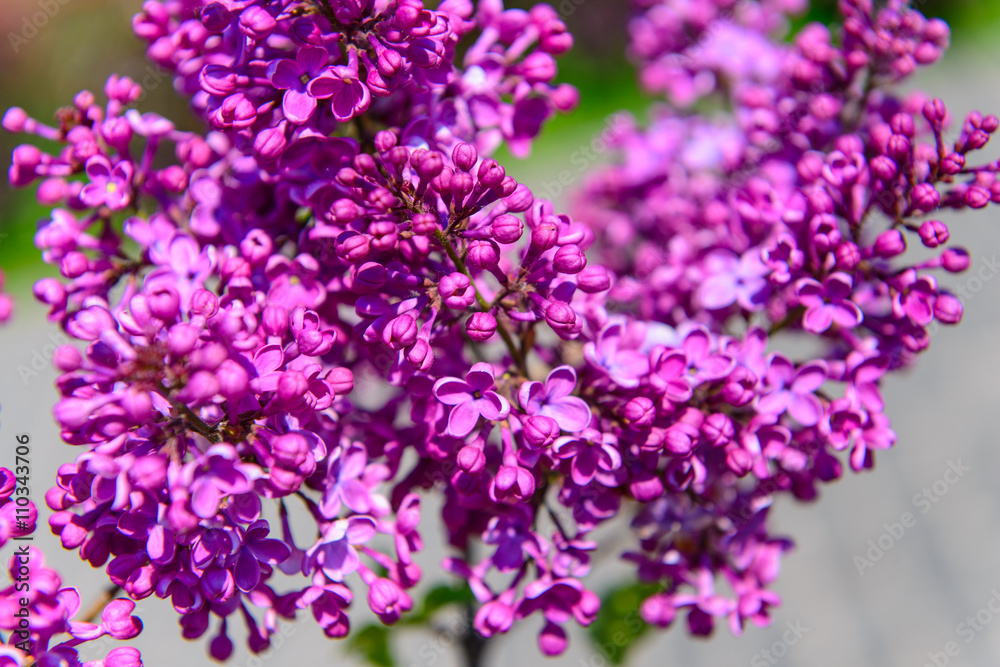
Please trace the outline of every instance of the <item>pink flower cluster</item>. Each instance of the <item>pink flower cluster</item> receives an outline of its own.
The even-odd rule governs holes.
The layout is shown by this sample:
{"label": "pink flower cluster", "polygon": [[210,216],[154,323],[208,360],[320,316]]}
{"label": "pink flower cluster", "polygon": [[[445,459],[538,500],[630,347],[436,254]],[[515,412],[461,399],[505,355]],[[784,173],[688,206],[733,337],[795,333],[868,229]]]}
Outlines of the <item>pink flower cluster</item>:
{"label": "pink flower cluster", "polygon": [[[718,620],[740,633],[747,621],[763,625],[780,599],[768,589],[791,542],[768,533],[767,511],[780,493],[807,500],[842,473],[842,458],[859,471],[895,442],[879,389],[881,377],[910,363],[929,341],[928,325],[958,322],[962,305],[930,273],[967,269],[968,253],[947,245],[949,229],[931,216],[941,207],[980,208],[1000,198],[996,164],[966,165],[998,128],[996,116],[969,115],[955,140],[946,140],[947,108],[918,94],[897,98],[886,87],[940,56],[948,30],[895,0],[876,12],[863,0],[844,1],[841,34],[809,25],[788,45],[773,36],[798,2],[641,3],[632,22],[633,48],[647,86],[680,102],[713,96],[728,107],[715,118],[660,109],[648,128],[619,133],[620,162],[592,175],[570,218],[517,182],[489,154],[502,143],[524,155],[549,116],[577,104],[574,90],[554,83],[555,59],[573,43],[553,8],[504,9],[498,0],[447,0],[433,11],[416,0],[149,0],[133,23],[154,62],[171,70],[206,132],[181,132],[167,119],[131,108],[143,91],[128,78],[109,78],[103,103],[85,90],[49,126],[11,108],[2,126],[57,144],[49,153],[29,144],[15,150],[9,179],[16,186],[33,185],[53,213],[40,223],[35,243],[63,278],[37,282],[34,293],[75,342],[55,351],[61,397],[53,412],[64,441],[81,449],[46,495],[53,533],[132,597],[170,599],[188,640],[213,632],[209,653],[222,661],[234,650],[226,629],[235,616],[247,626],[251,651],[266,649],[279,621],[309,611],[329,637],[345,637],[356,589],[385,624],[413,608],[424,496],[438,493],[450,556],[442,567],[468,582],[477,601],[473,628],[487,638],[536,613],[544,618],[538,646],[551,656],[566,649],[566,623],[592,623],[601,601],[585,582],[596,550],[610,550],[636,566],[637,578],[662,586],[641,608],[646,621],[665,627],[682,611],[693,634],[709,634]],[[591,533],[611,521],[631,522],[630,544],[598,544]],[[785,336],[798,334],[822,351],[806,359],[781,351]],[[907,236],[936,251],[930,260],[902,265]],[[311,527],[293,536],[291,512],[300,513]],[[733,43],[754,51],[754,59],[726,55]],[[77,610],[68,598],[57,616],[60,624]]]}

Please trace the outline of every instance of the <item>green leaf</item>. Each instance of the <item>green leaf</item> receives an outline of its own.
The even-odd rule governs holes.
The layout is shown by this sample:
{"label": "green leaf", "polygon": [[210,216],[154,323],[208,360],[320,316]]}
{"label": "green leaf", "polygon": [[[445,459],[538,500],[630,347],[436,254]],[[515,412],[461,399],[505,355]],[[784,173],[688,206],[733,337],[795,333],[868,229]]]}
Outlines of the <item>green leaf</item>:
{"label": "green leaf", "polygon": [[588,628],[588,634],[597,650],[612,664],[623,664],[627,654],[634,643],[646,633],[649,627],[639,614],[641,604],[649,596],[662,590],[662,586],[658,584],[644,584],[630,583],[611,590],[603,596],[601,609],[596,619]]}
{"label": "green leaf", "polygon": [[469,587],[466,583],[452,585],[444,584],[436,586],[427,592],[418,611],[404,615],[401,621],[408,625],[420,625],[429,622],[432,616],[441,609],[449,605],[456,604],[464,605],[472,602],[474,598]]}
{"label": "green leaf", "polygon": [[395,667],[396,661],[390,642],[388,628],[379,624],[370,624],[363,627],[358,631],[352,633],[348,640],[348,650],[362,658],[375,667]]}

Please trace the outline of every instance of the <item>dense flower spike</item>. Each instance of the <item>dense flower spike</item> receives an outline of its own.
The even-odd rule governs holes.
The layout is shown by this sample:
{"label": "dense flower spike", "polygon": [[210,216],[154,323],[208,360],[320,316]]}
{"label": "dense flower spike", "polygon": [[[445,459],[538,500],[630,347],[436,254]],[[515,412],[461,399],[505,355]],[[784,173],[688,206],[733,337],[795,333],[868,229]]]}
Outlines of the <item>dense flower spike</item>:
{"label": "dense flower spike", "polygon": [[[771,535],[765,519],[776,495],[814,499],[819,484],[874,465],[874,452],[895,443],[878,386],[883,376],[910,364],[929,341],[932,326],[959,322],[963,307],[930,273],[968,268],[968,252],[952,247],[939,208],[981,208],[1000,199],[997,164],[967,165],[1000,125],[995,116],[970,115],[952,141],[945,103],[916,94],[896,98],[887,87],[943,54],[948,28],[893,0],[877,11],[861,0],[843,0],[840,33],[810,24],[789,42],[777,39],[802,1],[638,2],[630,28],[642,83],[675,104],[656,111],[648,129],[628,125],[615,139],[622,160],[593,174],[570,218],[513,180],[491,155],[501,143],[523,156],[549,116],[576,105],[576,91],[555,83],[555,59],[573,43],[553,8],[504,9],[499,0],[447,0],[432,10],[415,0],[149,0],[133,23],[152,61],[169,70],[207,131],[185,133],[165,118],[133,109],[143,90],[128,78],[109,78],[103,97],[82,91],[51,127],[11,108],[2,123],[57,147],[19,146],[8,176],[15,187],[37,184],[38,200],[52,209],[34,240],[62,277],[38,281],[33,292],[74,341],[54,353],[61,399],[53,411],[64,440],[80,450],[46,495],[53,533],[133,598],[169,597],[190,640],[217,626],[208,651],[220,661],[230,656],[229,623],[246,623],[250,651],[264,651],[278,623],[308,609],[330,638],[350,633],[349,608],[357,591],[383,623],[393,623],[414,606],[423,491],[439,490],[450,556],[443,568],[468,582],[478,604],[473,627],[487,638],[538,612],[545,618],[538,646],[552,656],[567,647],[566,622],[592,623],[601,603],[584,582],[599,548],[635,563],[639,578],[661,586],[641,607],[645,620],[665,628],[682,612],[692,633],[706,636],[721,619],[739,634],[748,620],[762,626],[780,600],[769,590],[791,541]],[[73,637],[127,632],[131,608],[113,602],[99,626],[68,621],[77,608],[64,596],[39,642],[67,627]],[[636,535],[630,545],[599,545],[589,538],[596,527],[626,517]],[[805,359],[780,351],[789,335],[808,336],[820,351]],[[932,250],[932,259],[906,265],[907,238]],[[705,97],[724,110],[711,118],[682,111]],[[300,511],[313,528],[293,538],[291,513]],[[131,653],[107,658],[108,666],[138,663]]]}

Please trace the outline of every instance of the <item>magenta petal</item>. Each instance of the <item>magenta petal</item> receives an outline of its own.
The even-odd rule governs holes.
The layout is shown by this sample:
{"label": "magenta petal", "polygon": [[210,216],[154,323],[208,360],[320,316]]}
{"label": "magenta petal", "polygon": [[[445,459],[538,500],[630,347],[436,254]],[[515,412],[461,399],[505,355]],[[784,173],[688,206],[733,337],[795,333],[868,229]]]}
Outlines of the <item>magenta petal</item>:
{"label": "magenta petal", "polygon": [[370,510],[369,493],[367,488],[360,482],[356,479],[349,479],[342,482],[339,486],[340,492],[340,496],[344,503],[352,510],[359,513],[365,513]]}
{"label": "magenta petal", "polygon": [[277,539],[269,538],[249,543],[246,547],[258,561],[266,562],[273,565],[282,563],[290,557],[291,553],[290,547],[284,542]]}
{"label": "magenta petal", "polygon": [[198,516],[202,518],[209,518],[215,515],[222,495],[210,480],[202,477],[193,484],[194,490],[191,497],[191,504],[193,512]]}
{"label": "magenta petal", "polygon": [[104,203],[106,196],[106,186],[93,183],[89,183],[82,188],[79,197],[84,204],[89,207],[98,207]]}
{"label": "magenta petal", "polygon": [[803,318],[803,327],[808,331],[812,333],[821,333],[829,329],[833,322],[833,318],[829,307],[825,306],[819,306],[807,310]]}
{"label": "magenta petal", "polygon": [[818,423],[822,415],[822,405],[818,397],[811,394],[802,395],[792,395],[788,407],[788,413],[796,420],[805,426],[813,426]]}
{"label": "magenta petal", "polygon": [[569,396],[576,389],[577,378],[575,370],[567,364],[556,368],[551,371],[546,379],[545,386],[547,398],[550,400],[558,399]]}
{"label": "magenta petal", "polygon": [[482,392],[484,392],[492,388],[495,382],[495,373],[492,365],[482,362],[473,365],[471,369],[466,375],[466,380],[473,389]]}
{"label": "magenta petal", "polygon": [[839,325],[846,328],[852,328],[860,324],[863,319],[863,315],[861,309],[852,301],[846,300],[841,302],[836,306],[831,307],[832,310],[831,315],[834,321]]}
{"label": "magenta petal", "polygon": [[276,88],[286,90],[298,88],[302,86],[302,82],[300,78],[303,72],[296,62],[289,59],[283,59],[272,62],[268,67],[267,73],[272,83]]}
{"label": "magenta petal", "polygon": [[825,362],[819,361],[807,364],[800,368],[791,386],[792,391],[801,394],[811,393],[818,389],[825,382],[827,375],[827,367]]}
{"label": "magenta petal", "polygon": [[475,427],[480,415],[474,401],[468,401],[453,407],[448,420],[448,432],[452,437],[463,438],[469,434]]}
{"label": "magenta petal", "polygon": [[315,111],[317,104],[316,99],[306,92],[293,89],[289,89],[285,93],[283,98],[282,109],[286,117],[293,123],[298,124],[302,124],[308,121]]}
{"label": "magenta petal", "polygon": [[344,82],[340,79],[332,76],[328,74],[324,74],[311,80],[307,87],[308,93],[315,98],[320,99],[326,99],[331,97],[336,93],[344,86]]}
{"label": "magenta petal", "polygon": [[506,417],[510,411],[510,406],[507,400],[495,392],[488,391],[483,394],[482,398],[475,401],[476,408],[483,417],[492,421],[497,421]]}
{"label": "magenta petal", "polygon": [[577,397],[568,396],[559,401],[546,405],[539,411],[538,415],[549,417],[556,421],[561,430],[571,433],[579,432],[590,424],[592,416],[589,406],[584,400]]}
{"label": "magenta petal", "polygon": [[446,405],[456,405],[471,401],[472,399],[473,388],[465,382],[456,378],[442,378],[437,381],[433,388],[433,392],[440,402]]}
{"label": "magenta petal", "polygon": [[758,411],[763,414],[772,415],[779,415],[784,413],[787,409],[789,402],[789,392],[783,390],[779,390],[761,397],[758,402]]}
{"label": "magenta petal", "polygon": [[376,527],[374,521],[367,517],[354,517],[347,520],[346,536],[349,544],[361,544],[370,541],[374,536],[376,532]]}
{"label": "magenta petal", "polygon": [[540,409],[544,391],[542,383],[535,381],[523,383],[518,392],[518,401],[526,414],[533,415],[537,413]]}
{"label": "magenta petal", "polygon": [[248,593],[254,589],[260,581],[261,571],[258,561],[245,549],[241,549],[237,555],[234,571],[234,577],[237,587],[243,592]]}

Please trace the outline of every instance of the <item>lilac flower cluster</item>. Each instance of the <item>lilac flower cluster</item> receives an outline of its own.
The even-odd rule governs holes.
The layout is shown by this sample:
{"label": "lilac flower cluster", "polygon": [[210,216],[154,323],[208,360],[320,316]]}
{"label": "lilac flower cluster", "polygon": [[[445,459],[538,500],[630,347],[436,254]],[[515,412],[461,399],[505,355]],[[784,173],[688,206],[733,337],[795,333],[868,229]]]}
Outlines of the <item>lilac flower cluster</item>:
{"label": "lilac flower cluster", "polygon": [[[868,0],[842,0],[843,25],[836,35],[823,25],[807,25],[789,43],[767,38],[768,30],[780,29],[779,14],[798,3],[717,3],[663,2],[639,3],[632,23],[633,49],[649,92],[669,94],[675,105],[656,109],[649,126],[618,134],[619,163],[594,173],[576,200],[576,215],[595,231],[601,260],[621,277],[607,297],[640,322],[609,324],[585,350],[592,370],[604,373],[587,381],[607,401],[617,394],[624,421],[657,453],[662,446],[669,455],[653,454],[632,469],[634,499],[647,502],[633,522],[640,548],[628,554],[643,581],[670,582],[641,609],[646,620],[665,627],[685,608],[690,632],[706,635],[724,617],[736,633],[747,619],[762,624],[778,597],[765,590],[788,543],[768,536],[765,525],[768,509],[780,493],[805,501],[817,496],[817,485],[841,477],[840,451],[855,472],[874,466],[874,453],[896,442],[879,389],[882,376],[908,366],[928,344],[931,325],[958,323],[963,304],[939,284],[933,271],[962,272],[970,266],[968,251],[948,245],[949,227],[934,217],[940,209],[981,208],[1000,200],[996,161],[975,165],[973,156],[1000,126],[996,116],[968,115],[952,141],[944,137],[951,118],[945,103],[918,92],[896,97],[887,87],[940,57],[949,40],[947,26],[895,1],[876,11]],[[723,110],[709,117],[680,109],[701,98],[717,101]],[[796,358],[779,351],[797,336],[812,341],[812,354]],[[933,250],[930,259],[905,261],[908,242]],[[735,42],[755,51],[754,57],[729,60]],[[725,579],[735,595],[723,596],[713,590],[716,578]],[[682,41],[689,34],[704,35],[693,44]]]}
{"label": "lilac flower cluster", "polygon": [[[780,491],[805,500],[841,474],[840,451],[858,471],[894,441],[878,388],[881,376],[906,364],[927,345],[927,325],[958,322],[962,306],[927,272],[967,268],[967,252],[948,247],[924,263],[895,267],[910,235],[933,249],[948,242],[947,226],[922,217],[943,206],[980,208],[1000,195],[995,164],[967,168],[964,160],[997,130],[997,118],[971,115],[955,143],[944,141],[947,110],[940,101],[892,97],[883,87],[941,54],[948,31],[896,2],[876,14],[864,1],[845,2],[843,35],[810,25],[788,46],[769,38],[799,2],[704,3],[644,2],[633,23],[634,49],[650,89],[689,99],[716,95],[733,107],[718,119],[660,111],[650,128],[623,133],[621,164],[594,174],[572,219],[510,177],[490,153],[502,143],[524,155],[548,117],[576,105],[576,91],[555,83],[555,59],[573,43],[551,6],[505,10],[498,0],[447,0],[431,11],[416,0],[149,0],[133,23],[153,62],[169,69],[206,131],[186,133],[159,115],[133,109],[143,90],[128,78],[110,77],[102,102],[85,90],[48,125],[14,107],[2,126],[56,144],[50,153],[27,143],[15,150],[9,180],[54,209],[34,237],[42,255],[63,277],[39,280],[33,292],[74,341],[54,353],[61,399],[53,411],[64,441],[81,449],[46,495],[52,532],[134,599],[169,598],[188,640],[213,632],[208,651],[219,661],[232,655],[229,623],[245,623],[252,652],[265,650],[279,622],[308,610],[330,638],[347,636],[355,590],[387,625],[415,606],[410,593],[421,579],[421,500],[429,489],[439,493],[450,556],[443,569],[467,581],[477,601],[473,628],[488,638],[537,613],[544,618],[538,646],[549,656],[564,652],[569,622],[592,623],[601,601],[584,582],[593,564],[595,528],[628,515],[636,540],[620,554],[663,590],[643,603],[644,618],[664,627],[684,610],[692,633],[708,634],[720,619],[738,633],[748,620],[761,625],[779,600],[768,588],[790,543],[767,532],[767,509]],[[779,332],[808,334],[824,351],[802,361],[780,352]],[[760,57],[731,62],[713,41],[731,32]],[[293,511],[311,526],[293,537]],[[68,597],[53,629],[76,611]],[[721,577],[733,596],[714,592]],[[769,71],[740,69],[752,60]]]}
{"label": "lilac flower cluster", "polygon": [[[46,567],[43,554],[33,546],[18,543],[22,546],[9,558],[8,569],[11,585],[0,591],[0,628],[10,633],[5,644],[0,644],[0,663],[3,667],[50,666],[71,664],[86,667],[142,667],[139,651],[131,647],[115,648],[103,659],[81,663],[76,648],[106,635],[118,640],[133,639],[142,629],[141,619],[132,615],[135,605],[131,600],[119,599],[111,601],[100,610],[100,623],[71,620],[80,609],[80,597],[76,588],[61,587],[61,576],[53,569]],[[14,472],[0,467],[0,548],[11,538],[24,537],[34,533],[38,512],[32,501],[20,493],[15,493],[17,482]],[[53,643],[60,635],[70,635],[67,639]]]}

